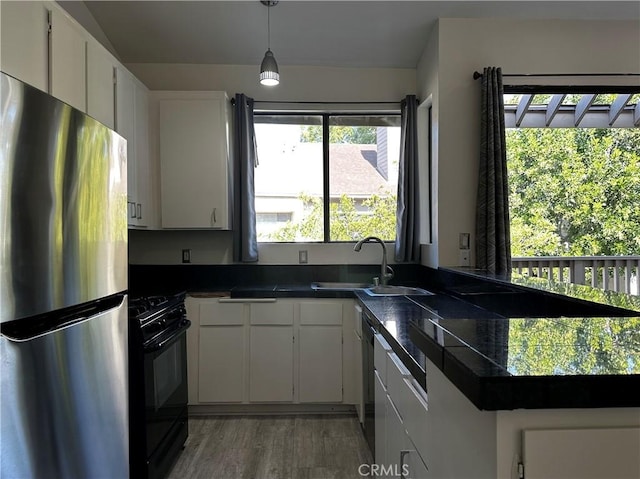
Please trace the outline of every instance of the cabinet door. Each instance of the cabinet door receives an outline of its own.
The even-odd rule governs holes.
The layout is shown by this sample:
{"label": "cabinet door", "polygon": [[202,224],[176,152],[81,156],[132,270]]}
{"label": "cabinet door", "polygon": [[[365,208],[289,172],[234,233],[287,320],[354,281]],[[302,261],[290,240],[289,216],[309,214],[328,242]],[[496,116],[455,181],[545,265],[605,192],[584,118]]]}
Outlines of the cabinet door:
{"label": "cabinet door", "polygon": [[301,325],[299,332],[299,402],[342,402],[343,397],[342,372],[343,359],[342,354],[342,326]]}
{"label": "cabinet door", "polygon": [[628,427],[626,428],[602,428],[527,430],[523,431],[523,453],[525,477],[533,479],[557,479],[570,478],[593,479],[636,478],[640,477],[640,427]]}
{"label": "cabinet door", "polygon": [[244,327],[240,325],[229,325],[227,326],[204,326],[200,327],[198,399],[199,403],[216,402],[243,402],[245,348],[244,350]]}
{"label": "cabinet door", "polygon": [[391,398],[387,394],[386,399],[386,425],[385,448],[386,458],[383,464],[391,473],[386,477],[397,477],[404,476],[413,478],[413,476],[408,474],[408,466],[406,463],[408,454],[412,452],[411,444],[406,433],[403,422]]}
{"label": "cabinet door", "polygon": [[252,325],[250,330],[249,401],[254,402],[293,402],[293,325]]}
{"label": "cabinet door", "polygon": [[151,173],[149,151],[149,94],[147,89],[136,80],[134,83],[134,100],[135,104],[134,113],[135,163],[134,161],[136,188],[136,225],[146,227],[152,225],[153,203],[151,193]]}
{"label": "cabinet door", "polygon": [[405,477],[413,479],[428,479],[432,477],[429,472],[428,466],[423,461],[419,454],[413,449],[403,456],[403,462],[400,467]]}
{"label": "cabinet door", "polygon": [[115,125],[115,92],[114,77],[116,64],[110,53],[96,41],[89,41],[87,45],[87,113],[110,128],[114,129]]}
{"label": "cabinet door", "polygon": [[128,71],[119,66],[116,70],[116,117],[115,130],[127,140],[127,144],[128,206],[128,225],[133,226],[138,225],[137,212],[137,181],[135,125],[135,81]]}
{"label": "cabinet door", "polygon": [[48,55],[48,35],[49,11],[43,2],[35,1],[1,1],[0,6],[0,66],[2,71],[22,81],[43,91],[48,92],[49,88]]}
{"label": "cabinet door", "polygon": [[342,302],[322,301],[304,301],[300,303],[299,354],[299,402],[343,402],[343,351]]}
{"label": "cabinet door", "polygon": [[[217,97],[193,99],[168,99],[160,101],[160,148],[161,170],[162,227],[169,228],[229,229],[228,172],[227,103],[225,94],[218,94]],[[215,92],[211,92],[211,96],[215,96]]]}
{"label": "cabinet door", "polygon": [[53,8],[51,15],[51,47],[50,68],[51,94],[57,98],[86,113],[86,47],[87,39],[83,30],[58,8]]}
{"label": "cabinet door", "polygon": [[380,465],[387,463],[386,440],[386,417],[387,411],[386,404],[387,398],[386,389],[377,371],[375,371],[375,428],[375,450],[374,455],[375,463]]}

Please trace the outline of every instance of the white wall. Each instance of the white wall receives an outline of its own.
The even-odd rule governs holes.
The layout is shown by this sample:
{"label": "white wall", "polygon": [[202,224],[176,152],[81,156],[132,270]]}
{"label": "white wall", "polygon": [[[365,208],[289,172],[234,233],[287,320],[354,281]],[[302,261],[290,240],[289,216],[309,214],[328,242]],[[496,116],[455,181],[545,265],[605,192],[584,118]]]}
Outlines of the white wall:
{"label": "white wall", "polygon": [[[258,100],[273,101],[361,102],[394,101],[400,102],[406,95],[416,93],[416,73],[414,69],[374,69],[350,68],[294,67],[280,66],[281,84],[273,88],[261,86],[258,81],[258,66],[231,65],[151,64],[126,64],[127,68],[152,90],[209,90],[226,91],[230,98],[236,93],[244,93]],[[216,231],[131,231],[129,260],[133,264],[176,264],[181,262],[181,249],[192,249],[191,261],[196,264],[224,264],[233,262],[231,233]],[[365,245],[360,253],[354,253],[352,244],[259,244],[260,264],[297,264],[299,250],[307,250],[309,264],[379,264],[381,259],[381,248],[377,245]],[[393,263],[393,245],[389,245],[388,260]]]}
{"label": "white wall", "polygon": [[[479,119],[480,83],[472,79],[473,70],[481,71],[486,66],[501,66],[504,73],[610,73],[617,72],[640,73],[640,24],[631,21],[522,21],[499,19],[440,19],[438,29],[437,62],[437,79],[434,83],[433,44],[428,45],[418,66],[418,94],[424,97],[435,89],[437,116],[437,175],[438,181],[437,204],[437,256],[439,265],[456,265],[458,261],[458,235],[462,232],[471,232],[472,246],[472,263],[474,265],[475,215],[480,125]],[[638,78],[628,77],[624,81],[638,85]]]}
{"label": "white wall", "polygon": [[259,65],[153,64],[132,63],[124,65],[152,90],[211,90],[226,91],[230,97],[237,93],[243,93],[257,100],[272,101],[317,101],[328,102],[395,101],[400,102],[406,95],[416,93],[416,69],[335,68],[304,66],[280,66],[280,85],[273,87],[265,87],[258,83]]}
{"label": "white wall", "polygon": [[[418,132],[420,189],[421,221],[420,237],[422,246],[421,255],[421,264],[433,267],[438,267],[438,226],[439,210],[435,201],[438,197],[439,186],[438,181],[439,141],[439,106],[438,83],[439,48],[439,24],[432,31],[430,37],[417,66],[417,76],[420,80],[417,94],[421,102],[418,112]],[[428,128],[428,110],[432,107],[431,171],[429,171],[428,144],[429,135]],[[431,182],[432,205],[428,205],[428,182]],[[431,239],[429,235],[429,213],[431,217]]]}

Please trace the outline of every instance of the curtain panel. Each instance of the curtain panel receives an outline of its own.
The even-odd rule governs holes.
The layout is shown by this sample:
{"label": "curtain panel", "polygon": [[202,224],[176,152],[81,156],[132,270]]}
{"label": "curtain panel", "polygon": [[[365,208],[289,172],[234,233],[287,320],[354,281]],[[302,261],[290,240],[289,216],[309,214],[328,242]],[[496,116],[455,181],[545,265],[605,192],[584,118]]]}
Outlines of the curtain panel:
{"label": "curtain panel", "polygon": [[506,146],[502,74],[500,68],[486,67],[483,72],[481,91],[481,133],[480,156],[476,212],[476,264],[478,268],[497,274],[510,274],[511,268],[510,223],[508,198],[509,194],[506,159]]}
{"label": "curtain panel", "polygon": [[398,182],[396,226],[395,259],[398,262],[420,262],[420,242],[419,235],[420,231],[418,210],[419,206],[419,193],[417,129],[417,99],[415,95],[408,95],[401,103],[401,125],[400,154]]}
{"label": "curtain panel", "polygon": [[242,94],[235,94],[234,125],[233,179],[234,193],[233,236],[233,256],[235,262],[258,262],[258,251],[256,227],[254,171],[258,163],[257,149],[254,126],[254,100]]}

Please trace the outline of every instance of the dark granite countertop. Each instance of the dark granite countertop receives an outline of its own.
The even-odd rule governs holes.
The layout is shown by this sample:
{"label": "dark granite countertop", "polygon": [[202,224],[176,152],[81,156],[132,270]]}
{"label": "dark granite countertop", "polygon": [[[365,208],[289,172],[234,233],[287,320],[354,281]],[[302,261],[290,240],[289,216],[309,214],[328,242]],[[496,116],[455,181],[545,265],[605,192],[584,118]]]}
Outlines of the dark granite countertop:
{"label": "dark granite countertop", "polygon": [[[628,316],[532,317],[505,317],[465,301],[451,294],[398,299],[386,298],[381,301],[358,293],[358,299],[380,323],[383,335],[396,341],[395,350],[419,382],[423,383],[425,357],[434,363],[479,409],[494,410],[553,408],[640,407],[640,397],[633,393],[640,385],[640,315],[625,311]],[[422,368],[417,375],[409,365]]]}
{"label": "dark granite countertop", "polygon": [[[640,386],[640,298],[572,284],[559,284],[539,279],[514,276],[500,277],[469,269],[443,268],[436,270],[421,267],[404,275],[412,284],[438,293],[432,296],[392,297],[372,297],[360,291],[313,290],[310,278],[332,281],[351,281],[369,277],[367,268],[334,269],[313,267],[301,275],[292,269],[268,270],[240,267],[215,268],[217,281],[209,280],[211,268],[162,268],[162,273],[172,273],[176,284],[187,290],[200,292],[226,290],[235,298],[280,297],[301,298],[356,298],[379,323],[381,332],[419,383],[428,388],[428,378],[424,377],[427,357],[481,410],[498,410],[537,408],[640,407],[640,396],[634,393]],[[168,277],[156,274],[156,268],[144,268],[145,278]],[[253,286],[246,280],[252,276],[256,282]]]}

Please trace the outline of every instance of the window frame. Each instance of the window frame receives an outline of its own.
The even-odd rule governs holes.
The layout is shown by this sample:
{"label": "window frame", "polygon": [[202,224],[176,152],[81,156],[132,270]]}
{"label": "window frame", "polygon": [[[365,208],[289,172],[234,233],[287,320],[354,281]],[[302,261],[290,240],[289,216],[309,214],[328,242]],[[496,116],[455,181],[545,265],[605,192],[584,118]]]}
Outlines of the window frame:
{"label": "window frame", "polygon": [[[340,116],[340,117],[349,116],[392,116],[401,119],[401,112],[399,108],[396,109],[382,110],[377,111],[373,110],[324,110],[320,111],[308,110],[293,111],[287,110],[258,110],[254,111],[254,125],[256,118],[263,116],[273,117],[284,116],[305,116],[322,117],[322,144],[323,198],[323,237],[322,241],[262,241],[259,243],[270,244],[345,244],[354,242],[347,240],[331,240],[330,221],[330,206],[331,202],[330,191],[330,118]],[[395,240],[385,240],[385,242],[392,242]]]}

